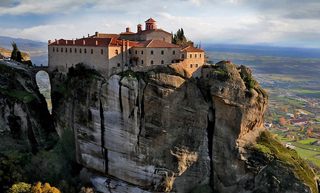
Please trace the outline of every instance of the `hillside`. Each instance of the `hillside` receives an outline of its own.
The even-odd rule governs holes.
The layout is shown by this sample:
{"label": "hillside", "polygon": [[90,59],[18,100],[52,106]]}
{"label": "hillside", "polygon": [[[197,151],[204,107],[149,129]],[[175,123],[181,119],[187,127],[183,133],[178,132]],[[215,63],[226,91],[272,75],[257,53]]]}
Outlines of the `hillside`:
{"label": "hillside", "polygon": [[[0,59],[2,54],[3,57],[11,57],[11,54],[12,50],[6,49],[0,46]],[[30,56],[26,53],[25,52],[21,52],[23,59],[24,60],[26,60],[24,61],[30,60]]]}

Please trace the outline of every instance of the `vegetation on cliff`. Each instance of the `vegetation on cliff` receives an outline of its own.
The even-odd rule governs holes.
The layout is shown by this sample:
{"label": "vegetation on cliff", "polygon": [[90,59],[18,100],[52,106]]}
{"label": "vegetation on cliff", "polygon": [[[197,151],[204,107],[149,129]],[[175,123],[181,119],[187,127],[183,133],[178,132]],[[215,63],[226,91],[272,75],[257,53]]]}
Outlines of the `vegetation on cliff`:
{"label": "vegetation on cliff", "polygon": [[[318,189],[316,181],[316,175],[306,161],[299,156],[294,150],[289,149],[285,147],[271,136],[269,132],[265,131],[260,136],[257,140],[257,144],[251,147],[251,152],[252,156],[248,163],[248,167],[249,169],[265,167],[268,166],[266,174],[268,175],[266,180],[267,180],[268,189],[281,190],[285,190],[294,179],[291,175],[294,174],[294,176],[300,180],[309,187],[312,191],[314,193],[318,192]],[[277,179],[279,183],[275,183],[273,179]],[[282,175],[284,171],[286,175]]]}

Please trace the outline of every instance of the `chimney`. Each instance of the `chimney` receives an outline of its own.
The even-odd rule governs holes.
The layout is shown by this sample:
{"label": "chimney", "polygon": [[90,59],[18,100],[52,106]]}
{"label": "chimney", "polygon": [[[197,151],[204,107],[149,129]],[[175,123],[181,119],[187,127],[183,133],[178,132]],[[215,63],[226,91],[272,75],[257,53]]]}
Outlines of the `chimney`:
{"label": "chimney", "polygon": [[126,29],[126,32],[130,32],[130,28],[128,26]]}
{"label": "chimney", "polygon": [[191,42],[190,46],[193,47],[194,47],[194,42]]}
{"label": "chimney", "polygon": [[143,25],[139,24],[137,26],[137,31],[138,33],[142,31],[142,26]]}
{"label": "chimney", "polygon": [[74,46],[75,44],[75,40],[72,40],[73,44]]}
{"label": "chimney", "polygon": [[85,36],[82,37],[85,38]]}
{"label": "chimney", "polygon": [[66,40],[66,46],[68,44],[68,40]]}
{"label": "chimney", "polygon": [[95,32],[95,36],[98,37],[99,37],[99,32]]}
{"label": "chimney", "polygon": [[96,39],[96,46],[98,46],[98,41]]}
{"label": "chimney", "polygon": [[85,40],[83,40],[83,45],[85,45]]}
{"label": "chimney", "polygon": [[48,40],[48,44],[51,44],[51,40]]}
{"label": "chimney", "polygon": [[56,40],[57,44],[59,44],[59,40]]}
{"label": "chimney", "polygon": [[90,36],[90,34],[88,34],[88,39]]}
{"label": "chimney", "polygon": [[78,40],[78,38],[75,39]]}

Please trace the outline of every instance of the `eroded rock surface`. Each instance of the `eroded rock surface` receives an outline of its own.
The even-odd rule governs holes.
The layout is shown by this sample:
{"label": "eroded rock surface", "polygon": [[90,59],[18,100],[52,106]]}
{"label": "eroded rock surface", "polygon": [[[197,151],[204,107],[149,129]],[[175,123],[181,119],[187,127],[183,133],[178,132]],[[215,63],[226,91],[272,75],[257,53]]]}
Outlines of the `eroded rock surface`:
{"label": "eroded rock surface", "polygon": [[[258,192],[260,186],[268,186],[269,181],[264,181],[259,172],[262,168],[250,165],[257,170],[248,169],[248,164],[254,159],[250,150],[257,144],[257,138],[266,130],[263,124],[268,96],[256,81],[252,78],[250,69],[244,66],[240,67],[226,61],[214,66],[210,66],[202,68],[202,78],[194,79],[175,66],[168,67],[160,66],[152,70],[137,72],[127,71],[109,77],[105,77],[94,71],[82,74],[69,76],[56,71],[51,73],[53,109],[55,125],[60,135],[66,130],[74,131],[77,156],[77,161],[85,167],[96,171],[117,181],[122,181],[139,188],[143,191],[174,192],[190,192],[200,185],[207,184],[214,190],[218,192]],[[295,187],[289,185],[286,190],[297,190],[296,185],[302,189],[311,192],[311,188],[298,176],[292,175],[296,180]],[[264,188],[265,192],[275,192],[271,189]],[[270,162],[266,162],[268,167],[274,168]],[[316,185],[316,180],[308,184]],[[309,171],[310,168],[303,168]],[[276,179],[281,182],[281,178]]]}

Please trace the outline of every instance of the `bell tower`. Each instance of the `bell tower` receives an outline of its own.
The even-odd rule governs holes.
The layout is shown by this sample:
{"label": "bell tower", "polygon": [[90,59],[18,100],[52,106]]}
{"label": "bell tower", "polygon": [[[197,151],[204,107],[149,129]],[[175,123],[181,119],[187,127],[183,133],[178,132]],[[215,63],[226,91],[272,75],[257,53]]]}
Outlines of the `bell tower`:
{"label": "bell tower", "polygon": [[148,30],[157,29],[156,22],[154,19],[150,18],[146,21],[145,20],[146,25],[146,29],[144,30]]}

